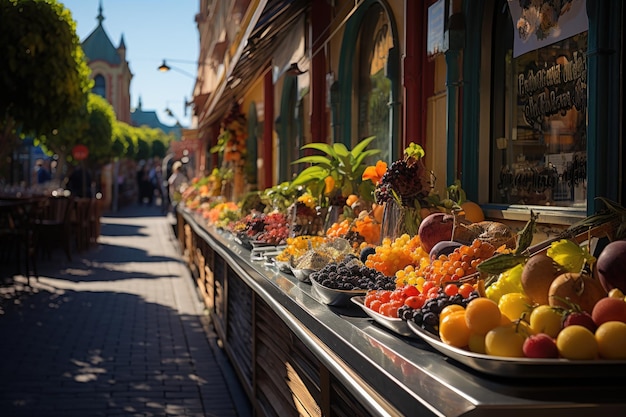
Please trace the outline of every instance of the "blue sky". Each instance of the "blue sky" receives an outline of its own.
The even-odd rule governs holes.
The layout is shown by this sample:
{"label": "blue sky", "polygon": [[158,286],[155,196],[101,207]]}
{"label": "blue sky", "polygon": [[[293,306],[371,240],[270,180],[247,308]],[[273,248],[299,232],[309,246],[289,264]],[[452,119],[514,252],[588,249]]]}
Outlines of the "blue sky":
{"label": "blue sky", "polygon": [[[184,101],[191,99],[195,80],[196,62],[198,58],[199,38],[195,17],[199,10],[200,0],[58,0],[70,10],[77,25],[77,34],[82,42],[97,26],[98,5],[102,4],[104,20],[103,25],[113,44],[117,47],[123,34],[126,47],[127,59],[133,76],[130,87],[131,101],[131,108],[136,108],[140,97],[142,102],[142,110],[155,110],[161,122],[170,125],[176,124],[176,120],[166,114],[165,109],[169,107],[178,120],[187,128],[190,123],[191,108],[185,113]],[[162,73],[157,70],[163,59],[167,59],[170,66],[179,70]]]}

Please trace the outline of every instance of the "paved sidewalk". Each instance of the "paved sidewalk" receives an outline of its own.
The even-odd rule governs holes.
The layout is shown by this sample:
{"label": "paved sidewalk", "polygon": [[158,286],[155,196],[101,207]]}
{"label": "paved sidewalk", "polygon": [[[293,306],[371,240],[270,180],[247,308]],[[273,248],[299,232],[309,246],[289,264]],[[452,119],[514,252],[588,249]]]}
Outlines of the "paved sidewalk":
{"label": "paved sidewalk", "polygon": [[[169,218],[160,214],[160,207],[133,206],[103,217],[99,245],[67,262],[61,250],[53,254],[53,261],[39,260],[40,279],[29,288],[24,277],[5,280],[0,287],[0,416],[82,416],[165,416],[244,417],[251,415],[250,407],[223,352],[217,346],[216,337],[196,293],[192,279],[180,256]],[[6,277],[5,266],[0,271],[0,277]]]}

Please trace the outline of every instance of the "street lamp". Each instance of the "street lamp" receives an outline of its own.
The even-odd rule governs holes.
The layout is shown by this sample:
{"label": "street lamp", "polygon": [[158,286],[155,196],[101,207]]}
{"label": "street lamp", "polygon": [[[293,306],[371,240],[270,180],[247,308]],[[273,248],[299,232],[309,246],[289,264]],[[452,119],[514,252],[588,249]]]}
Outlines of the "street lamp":
{"label": "street lamp", "polygon": [[[167,72],[171,70],[173,70],[185,75],[194,79],[197,77],[188,72],[174,66],[169,66],[164,58],[163,61],[161,65],[157,68],[160,72]],[[192,64],[196,62],[191,61],[181,61],[171,60],[171,61],[187,63],[191,63]]]}

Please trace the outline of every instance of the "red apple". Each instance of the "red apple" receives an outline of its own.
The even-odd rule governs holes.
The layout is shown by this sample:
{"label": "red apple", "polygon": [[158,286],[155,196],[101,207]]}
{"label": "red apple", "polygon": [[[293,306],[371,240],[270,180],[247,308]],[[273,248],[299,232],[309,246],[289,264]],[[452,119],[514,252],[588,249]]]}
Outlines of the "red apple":
{"label": "red apple", "polygon": [[420,224],[418,232],[421,245],[424,251],[430,253],[431,250],[438,242],[451,240],[454,226],[454,217],[453,215],[440,212],[432,213],[425,217]]}

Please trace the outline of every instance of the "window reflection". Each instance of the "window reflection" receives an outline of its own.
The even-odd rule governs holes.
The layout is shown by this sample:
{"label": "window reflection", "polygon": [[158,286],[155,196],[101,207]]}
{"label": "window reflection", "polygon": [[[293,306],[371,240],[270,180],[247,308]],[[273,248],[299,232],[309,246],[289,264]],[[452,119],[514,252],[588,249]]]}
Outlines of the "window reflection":
{"label": "window reflection", "polygon": [[491,201],[495,203],[568,206],[584,206],[586,202],[586,139],[587,69],[586,65],[587,31],[554,44],[524,54],[516,58],[512,57],[513,26],[510,17],[499,13],[496,17],[496,30],[504,35],[494,37],[494,57],[491,151]]}
{"label": "window reflection", "polygon": [[389,51],[393,46],[393,40],[389,20],[387,15],[379,4],[374,4],[368,11],[362,23],[359,36],[358,81],[357,89],[358,105],[357,125],[358,138],[353,138],[354,142],[370,136],[376,136],[375,140],[369,147],[380,149],[382,153],[377,158],[389,161],[390,143],[391,110],[390,106],[391,90],[391,82],[387,77],[386,70],[389,57]]}

